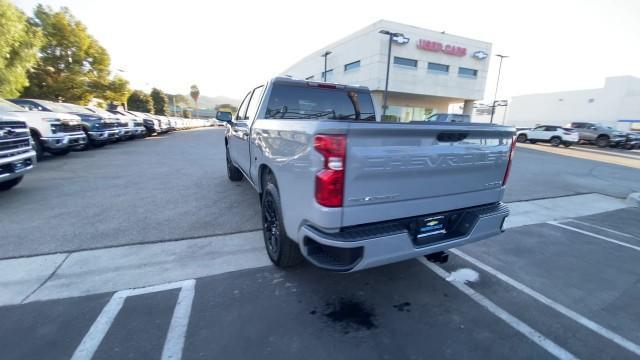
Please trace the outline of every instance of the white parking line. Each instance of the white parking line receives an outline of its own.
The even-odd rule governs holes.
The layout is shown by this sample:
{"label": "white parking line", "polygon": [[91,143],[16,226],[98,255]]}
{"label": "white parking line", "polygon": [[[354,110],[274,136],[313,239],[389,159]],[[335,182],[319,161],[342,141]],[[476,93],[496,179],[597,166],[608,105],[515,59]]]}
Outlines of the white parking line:
{"label": "white parking line", "polygon": [[587,235],[619,245],[639,251],[640,251],[640,247],[633,245],[620,241],[603,236],[579,229],[566,225],[560,223],[555,221],[551,221],[546,223],[570,230]]}
{"label": "white parking line", "polygon": [[612,341],[637,355],[640,355],[640,346],[591,320],[550,299],[538,292],[513,279],[493,268],[468,255],[457,249],[452,249],[450,252],[462,258],[528,295],[568,317],[593,331],[606,338]]}
{"label": "white parking line", "polygon": [[74,353],[71,360],[86,360],[91,359],[109,329],[122,306],[127,296],[116,296],[116,293],[102,311],[91,327]]}
{"label": "white parking line", "polygon": [[191,310],[192,303],[195,292],[195,280],[191,279],[182,281],[135,289],[129,289],[116,292],[109,301],[93,324],[72,356],[71,360],[88,360],[92,358],[122,307],[127,297],[181,288],[164,345],[162,355],[162,359],[173,359],[177,360],[181,359],[184,342],[185,337]]}
{"label": "white parking line", "polygon": [[637,239],[637,237],[632,235],[621,232],[604,227],[589,223],[573,219],[570,219],[566,221],[568,221],[573,222],[587,226],[595,228],[609,232],[622,236]]}
{"label": "white parking line", "polygon": [[533,329],[523,322],[501,308],[482,295],[471,288],[461,281],[451,280],[451,274],[434,264],[430,262],[423,257],[418,258],[418,260],[442,278],[449,281],[453,285],[467,295],[473,300],[504,321],[510,326],[521,333],[534,342],[559,359],[577,359],[574,355]]}
{"label": "white parking line", "polygon": [[182,288],[179,295],[162,352],[162,360],[176,360],[181,359],[191,311],[193,300],[195,293],[195,280],[188,280]]}

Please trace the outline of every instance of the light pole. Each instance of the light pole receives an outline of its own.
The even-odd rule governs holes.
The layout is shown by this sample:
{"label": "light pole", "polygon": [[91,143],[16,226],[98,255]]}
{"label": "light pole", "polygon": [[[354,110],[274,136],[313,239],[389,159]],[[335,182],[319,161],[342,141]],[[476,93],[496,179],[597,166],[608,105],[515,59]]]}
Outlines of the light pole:
{"label": "light pole", "polygon": [[495,112],[497,95],[498,90],[501,71],[501,68],[503,59],[508,57],[509,56],[498,54],[495,55],[500,58],[498,74],[497,78],[496,87],[494,95],[494,101],[493,99],[491,114],[490,123],[492,125]]}
{"label": "light pole", "polygon": [[392,42],[394,37],[404,37],[403,33],[395,33],[385,30],[380,30],[379,33],[389,36],[388,48],[386,74],[385,85],[385,89],[383,95],[383,107],[382,105],[383,111],[381,121],[384,121],[388,107],[387,103],[388,97],[388,87],[389,79],[390,65]]}
{"label": "light pole", "polygon": [[323,78],[323,82],[326,82],[327,64],[327,59],[328,55],[332,54],[332,52],[330,51],[326,51],[320,56],[323,57],[324,57],[324,67]]}

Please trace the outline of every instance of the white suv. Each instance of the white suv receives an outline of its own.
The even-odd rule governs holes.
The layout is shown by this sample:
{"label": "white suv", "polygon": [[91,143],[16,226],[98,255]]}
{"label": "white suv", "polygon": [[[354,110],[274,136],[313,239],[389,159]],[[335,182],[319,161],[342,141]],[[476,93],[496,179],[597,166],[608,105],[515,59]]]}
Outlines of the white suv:
{"label": "white suv", "polygon": [[517,131],[517,141],[521,143],[528,142],[534,144],[537,142],[545,142],[549,143],[553,146],[557,146],[561,145],[568,147],[575,143],[577,143],[579,139],[579,135],[575,130],[552,125],[542,125],[531,129]]}

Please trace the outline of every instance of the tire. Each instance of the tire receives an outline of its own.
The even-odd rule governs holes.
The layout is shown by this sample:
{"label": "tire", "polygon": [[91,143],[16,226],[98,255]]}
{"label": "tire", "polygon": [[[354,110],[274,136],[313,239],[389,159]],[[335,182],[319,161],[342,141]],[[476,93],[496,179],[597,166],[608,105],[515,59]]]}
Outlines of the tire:
{"label": "tire", "polygon": [[69,149],[64,149],[60,150],[49,150],[48,152],[52,154],[52,155],[59,156],[64,156],[69,154],[71,150]]}
{"label": "tire", "polygon": [[273,183],[269,183],[263,192],[261,204],[263,231],[265,246],[268,255],[273,264],[282,268],[290,267],[299,264],[303,259],[300,249],[297,243],[290,239],[286,234],[282,220],[281,204],[278,189]]}
{"label": "tire", "polygon": [[36,153],[36,157],[38,161],[42,160],[44,156],[44,147],[40,138],[36,135],[32,135],[33,141],[33,149]]}
{"label": "tire", "polygon": [[87,140],[84,144],[80,146],[75,148],[74,151],[86,151],[91,149],[92,147],[92,140],[91,140],[87,129],[83,128],[83,131],[87,139]]}
{"label": "tire", "polygon": [[233,182],[238,182],[242,180],[244,176],[243,175],[241,171],[232,163],[230,158],[229,153],[228,147],[226,147],[226,162],[228,179]]}
{"label": "tire", "polygon": [[558,147],[562,142],[561,138],[555,137],[554,137],[550,139],[550,142],[551,146]]}
{"label": "tire", "polygon": [[521,135],[518,135],[516,141],[519,143],[523,143],[527,141],[527,135],[523,134],[519,134]]}
{"label": "tire", "polygon": [[20,177],[14,178],[14,179],[3,182],[0,182],[0,191],[6,191],[16,186],[22,181],[23,177],[21,175]]}
{"label": "tire", "polygon": [[595,141],[596,146],[600,148],[604,148],[608,146],[609,144],[609,137],[605,135],[600,135]]}

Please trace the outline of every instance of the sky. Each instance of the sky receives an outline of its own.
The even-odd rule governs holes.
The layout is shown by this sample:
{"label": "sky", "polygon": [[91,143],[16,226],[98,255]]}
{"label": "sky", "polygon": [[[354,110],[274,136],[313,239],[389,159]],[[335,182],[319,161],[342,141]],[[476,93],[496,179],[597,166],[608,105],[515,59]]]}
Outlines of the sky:
{"label": "sky", "polygon": [[[380,19],[385,19],[493,43],[493,54],[504,54],[510,56],[503,63],[498,99],[525,94],[602,87],[605,77],[623,75],[640,76],[640,0],[569,0],[507,1],[497,0],[397,1],[389,2],[342,0],[302,1],[184,0],[178,1],[142,0],[11,0],[29,14],[39,2],[57,8],[65,6],[88,27],[89,31],[110,53],[113,69],[128,79],[134,88],[146,90],[156,86],[170,93],[188,93],[190,85],[197,84],[203,95],[241,98],[248,89],[279,73],[305,56]],[[493,99],[499,61],[494,57],[491,62],[484,99]]]}

